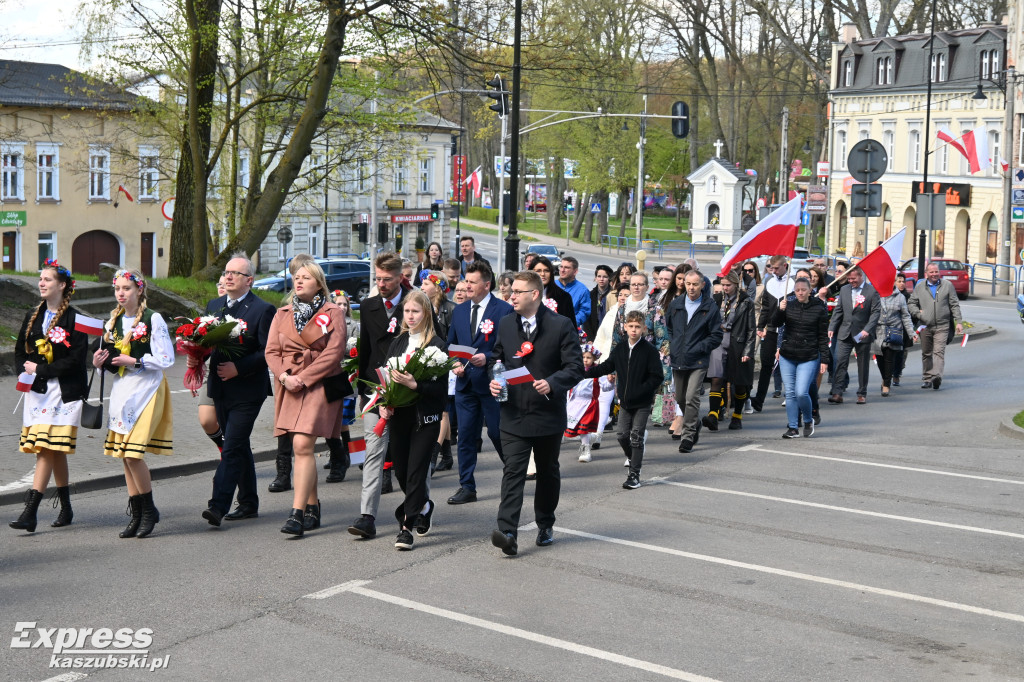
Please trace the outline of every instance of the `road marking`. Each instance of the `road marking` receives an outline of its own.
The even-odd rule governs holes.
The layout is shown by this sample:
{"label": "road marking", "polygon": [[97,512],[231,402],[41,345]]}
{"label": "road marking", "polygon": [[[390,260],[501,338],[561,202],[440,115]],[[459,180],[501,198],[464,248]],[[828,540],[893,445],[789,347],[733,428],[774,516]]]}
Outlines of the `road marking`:
{"label": "road marking", "polygon": [[42,682],[74,682],[88,677],[88,674],[77,672],[68,672],[45,680]]}
{"label": "road marking", "polygon": [[670,678],[695,682],[715,682],[713,678],[703,676],[575,643],[475,617],[449,610],[436,607],[366,588],[371,581],[367,580],[353,580],[304,596],[311,599],[324,599],[344,592],[348,592],[487,630],[610,662],[662,675]]}
{"label": "road marking", "polygon": [[888,464],[851,459],[782,451],[764,448],[757,444],[752,444],[735,449],[735,451],[749,451],[754,450],[761,452],[830,461],[893,469],[968,479],[1019,485],[1024,485],[1024,480],[1016,480],[999,478],[922,468]]}
{"label": "road marking", "polygon": [[819,576],[793,571],[679,550],[559,527],[554,527],[558,532],[590,539],[686,558],[774,575],[880,595],[908,601],[917,602],[1016,622],[1024,623],[1024,615],[998,611],[940,599]]}
{"label": "road marking", "polygon": [[34,471],[23,476],[22,478],[10,483],[0,485],[0,492],[4,492],[9,490],[13,490],[31,485],[34,479]]}
{"label": "road marking", "polygon": [[914,517],[903,516],[824,504],[807,501],[741,491],[724,489],[677,482],[660,479],[653,479],[649,482],[704,491],[734,495],[809,507],[855,514],[887,519],[960,530],[1024,539],[1024,534],[972,526],[936,521]]}

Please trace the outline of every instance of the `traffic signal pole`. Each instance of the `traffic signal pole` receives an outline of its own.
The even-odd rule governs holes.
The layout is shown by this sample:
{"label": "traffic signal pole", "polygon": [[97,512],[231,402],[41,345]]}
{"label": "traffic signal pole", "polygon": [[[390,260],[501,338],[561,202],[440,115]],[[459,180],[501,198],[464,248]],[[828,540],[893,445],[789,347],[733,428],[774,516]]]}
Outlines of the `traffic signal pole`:
{"label": "traffic signal pole", "polygon": [[[519,251],[520,241],[517,230],[519,197],[519,152],[520,118],[521,66],[522,0],[515,0],[514,19],[514,34],[511,105],[511,154],[509,230],[505,242],[505,270],[519,271]],[[501,163],[504,165],[504,155]]]}

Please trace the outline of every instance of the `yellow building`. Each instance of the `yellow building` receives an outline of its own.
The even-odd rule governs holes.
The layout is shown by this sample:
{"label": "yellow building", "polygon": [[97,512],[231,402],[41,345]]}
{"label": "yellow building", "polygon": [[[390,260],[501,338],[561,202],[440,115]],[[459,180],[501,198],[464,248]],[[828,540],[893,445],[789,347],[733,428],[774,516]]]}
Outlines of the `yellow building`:
{"label": "yellow building", "polygon": [[140,123],[131,113],[140,99],[60,65],[0,60],[0,226],[3,249],[2,270],[34,271],[45,258],[54,257],[77,273],[96,274],[101,261],[139,268],[147,275],[166,276],[169,253],[170,222],[162,215],[173,188],[161,169],[168,164],[156,140],[140,130]]}
{"label": "yellow building", "polygon": [[[988,79],[995,79],[1005,69],[1007,28],[993,23],[970,29],[936,33],[933,47],[928,33],[860,40],[848,24],[843,42],[833,45],[830,132],[829,216],[826,250],[851,255],[860,247],[866,253],[904,226],[908,228],[903,250],[906,258],[917,254],[915,195],[922,190],[925,154],[929,153],[927,191],[947,194],[945,230],[932,232],[930,251],[933,256],[959,259],[969,263],[997,263],[1003,210],[1004,174],[997,160],[1005,158],[1020,166],[1016,155],[1006,148],[1004,137],[1005,97]],[[887,170],[879,182],[882,186],[881,216],[865,218],[851,217],[849,151],[858,141],[870,138],[882,144],[888,158]],[[937,138],[937,130],[949,129],[954,137],[983,126],[994,165],[973,175],[969,173],[967,160],[955,148]],[[930,128],[926,134],[927,80],[932,79]],[[981,81],[988,99],[973,98]],[[1024,243],[1018,243],[1011,251],[1018,255]]]}

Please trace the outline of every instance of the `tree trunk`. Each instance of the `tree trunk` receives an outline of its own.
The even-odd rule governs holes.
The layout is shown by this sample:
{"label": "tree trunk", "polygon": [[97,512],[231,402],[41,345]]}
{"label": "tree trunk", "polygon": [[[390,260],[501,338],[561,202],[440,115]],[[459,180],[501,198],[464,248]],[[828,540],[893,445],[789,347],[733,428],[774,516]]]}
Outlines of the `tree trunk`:
{"label": "tree trunk", "polygon": [[597,192],[594,200],[600,204],[601,210],[598,214],[598,228],[597,243],[601,243],[608,234],[608,197],[609,193],[607,189],[602,189]]}
{"label": "tree trunk", "polygon": [[564,166],[563,157],[557,156],[552,164],[547,165],[548,176],[547,181],[547,218],[549,235],[559,235],[561,228],[561,219],[564,189]]}
{"label": "tree trunk", "polygon": [[572,225],[572,238],[578,238],[582,227],[585,216],[583,212],[583,208],[585,196],[582,192],[577,192]]}
{"label": "tree trunk", "polygon": [[588,243],[592,243],[593,239],[593,233],[594,215],[590,207],[595,200],[596,195],[591,194],[588,199],[584,207],[585,213],[585,219],[584,242]]}
{"label": "tree trunk", "polygon": [[169,267],[168,276],[188,277],[193,271],[194,257],[195,253],[192,234],[193,228],[194,196],[194,186],[192,180],[192,157],[187,134],[183,134],[181,151],[179,158],[176,175],[175,204],[172,219]]}

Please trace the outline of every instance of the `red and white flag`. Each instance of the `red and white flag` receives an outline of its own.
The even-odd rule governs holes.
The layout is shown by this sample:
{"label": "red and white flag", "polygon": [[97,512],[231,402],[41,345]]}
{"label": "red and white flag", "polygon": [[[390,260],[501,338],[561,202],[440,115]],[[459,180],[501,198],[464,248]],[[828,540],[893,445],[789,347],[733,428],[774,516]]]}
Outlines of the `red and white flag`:
{"label": "red and white flag", "polygon": [[1010,166],[1009,162],[1006,161],[1003,157],[999,157],[998,161],[1001,171],[1006,172],[1009,170]]}
{"label": "red and white flag", "polygon": [[354,465],[362,463],[365,459],[366,451],[366,446],[365,439],[361,438],[351,440],[348,444],[348,448],[351,464]]}
{"label": "red and white flag", "polygon": [[983,125],[964,134],[959,139],[954,139],[949,131],[945,129],[940,129],[937,134],[939,138],[947,142],[956,149],[969,161],[969,173],[973,174],[988,168],[992,163],[989,150],[987,126]]}
{"label": "red and white flag", "polygon": [[120,183],[118,186],[118,192],[123,193],[129,202],[134,202],[134,200],[130,193],[123,187]]}
{"label": "red and white flag", "polygon": [[718,276],[726,275],[734,264],[743,261],[763,255],[784,255],[789,257],[793,255],[801,221],[801,210],[802,198],[799,194],[755,225],[733,245],[721,260],[721,271]]}
{"label": "red and white flag", "polygon": [[19,376],[16,385],[16,390],[22,392],[29,392],[35,379],[35,374],[31,374],[27,372],[22,372]]}
{"label": "red and white flag", "polygon": [[85,316],[81,314],[77,314],[75,320],[75,330],[86,334],[99,336],[103,334],[104,328],[104,322],[95,318]]}
{"label": "red and white flag", "polygon": [[467,187],[471,187],[473,190],[475,198],[481,198],[482,194],[482,166],[478,166],[466,179],[464,183]]}
{"label": "red and white flag", "polygon": [[864,257],[857,265],[878,292],[881,297],[887,297],[892,294],[897,272],[898,266],[902,259],[903,244],[906,228],[904,227]]}
{"label": "red and white flag", "polygon": [[466,346],[453,344],[448,346],[448,353],[449,357],[454,358],[469,359],[476,354],[477,349],[469,346]]}
{"label": "red and white flag", "polygon": [[526,383],[531,383],[535,381],[528,368],[524,366],[522,367],[506,371],[503,376],[509,385],[516,385]]}
{"label": "red and white flag", "polygon": [[966,331],[963,335],[963,336],[961,344],[961,348],[965,347],[968,341],[969,335]]}

